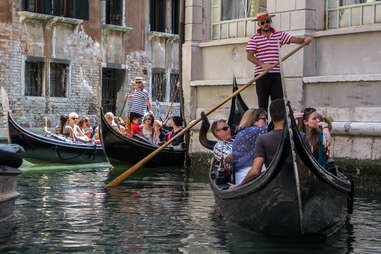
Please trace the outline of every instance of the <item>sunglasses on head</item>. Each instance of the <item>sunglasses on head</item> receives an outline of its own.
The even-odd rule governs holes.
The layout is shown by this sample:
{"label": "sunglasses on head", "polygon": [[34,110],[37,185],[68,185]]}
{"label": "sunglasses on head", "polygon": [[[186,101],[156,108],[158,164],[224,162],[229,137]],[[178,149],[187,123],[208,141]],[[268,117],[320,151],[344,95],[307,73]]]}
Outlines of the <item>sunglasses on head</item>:
{"label": "sunglasses on head", "polygon": [[231,127],[227,126],[225,126],[222,128],[217,130],[221,130],[226,131]]}
{"label": "sunglasses on head", "polygon": [[260,22],[261,25],[264,25],[265,23],[269,24],[271,21],[271,19],[267,19],[265,20]]}

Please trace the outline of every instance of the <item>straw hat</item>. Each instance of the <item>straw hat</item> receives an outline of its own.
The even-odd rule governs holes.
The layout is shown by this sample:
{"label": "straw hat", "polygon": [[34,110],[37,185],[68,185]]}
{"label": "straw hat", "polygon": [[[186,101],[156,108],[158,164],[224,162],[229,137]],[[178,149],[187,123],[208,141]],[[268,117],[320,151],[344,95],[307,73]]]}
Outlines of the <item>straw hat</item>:
{"label": "straw hat", "polygon": [[271,18],[275,16],[275,14],[269,14],[266,12],[262,12],[264,13],[258,13],[256,18],[251,21],[258,21],[262,19],[264,19]]}
{"label": "straw hat", "polygon": [[138,76],[136,77],[135,78],[133,81],[134,83],[138,83],[136,82],[140,83],[138,82],[143,83],[144,85],[145,81],[144,78],[140,76]]}

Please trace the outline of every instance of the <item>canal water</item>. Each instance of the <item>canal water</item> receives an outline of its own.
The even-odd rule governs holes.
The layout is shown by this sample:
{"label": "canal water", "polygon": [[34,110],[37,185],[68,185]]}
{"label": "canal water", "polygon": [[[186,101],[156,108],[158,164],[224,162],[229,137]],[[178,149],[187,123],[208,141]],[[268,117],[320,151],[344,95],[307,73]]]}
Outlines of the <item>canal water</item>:
{"label": "canal water", "polygon": [[190,174],[181,169],[143,169],[117,188],[106,189],[104,184],[122,172],[122,168],[100,168],[96,169],[58,170],[25,172],[18,179],[18,190],[21,196],[17,199],[13,227],[9,227],[9,232],[0,237],[0,253],[156,253],[325,253],[381,253],[381,193],[356,193],[353,215],[349,224],[338,233],[327,240],[315,239],[306,240],[265,237],[225,222],[215,214],[213,194],[207,181],[206,175],[200,176]]}

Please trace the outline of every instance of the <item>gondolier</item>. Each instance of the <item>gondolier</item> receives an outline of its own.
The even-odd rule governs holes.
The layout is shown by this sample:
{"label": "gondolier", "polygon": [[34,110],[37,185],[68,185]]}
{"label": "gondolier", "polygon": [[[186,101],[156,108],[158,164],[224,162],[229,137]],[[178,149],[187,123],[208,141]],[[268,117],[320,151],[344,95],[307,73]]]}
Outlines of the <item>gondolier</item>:
{"label": "gondolier", "polygon": [[269,96],[270,96],[272,100],[279,98],[283,98],[283,92],[281,82],[280,69],[279,65],[270,70],[271,66],[279,60],[279,47],[280,47],[286,44],[295,43],[299,44],[306,43],[310,43],[312,39],[311,37],[307,37],[301,38],[295,37],[288,33],[281,31],[277,31],[271,27],[272,23],[272,19],[270,19],[276,15],[271,15],[267,13],[261,13],[252,21],[257,21],[259,28],[256,33],[251,36],[246,47],[247,55],[247,59],[255,65],[254,75],[256,76],[267,70],[270,71],[256,82],[256,90],[258,98],[258,103],[259,107],[268,110]]}
{"label": "gondolier", "polygon": [[135,83],[136,87],[136,89],[134,93],[130,95],[125,95],[130,98],[133,98],[132,104],[132,108],[131,108],[129,116],[131,120],[134,116],[138,116],[140,118],[142,118],[146,112],[147,107],[149,112],[151,112],[151,103],[149,97],[148,90],[144,89],[144,85],[145,81],[144,81],[143,77],[136,77],[133,82]]}

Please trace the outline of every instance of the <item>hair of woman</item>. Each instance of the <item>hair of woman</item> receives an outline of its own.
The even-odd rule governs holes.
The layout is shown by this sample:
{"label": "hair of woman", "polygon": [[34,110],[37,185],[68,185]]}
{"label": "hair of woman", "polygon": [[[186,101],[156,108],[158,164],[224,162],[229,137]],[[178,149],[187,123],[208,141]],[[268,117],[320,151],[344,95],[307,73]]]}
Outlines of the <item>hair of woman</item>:
{"label": "hair of woman", "polygon": [[83,124],[88,122],[89,120],[89,118],[85,116],[83,116],[79,118],[78,125],[81,129],[82,128]]}
{"label": "hair of woman", "polygon": [[69,119],[69,116],[66,114],[64,114],[60,116],[60,120],[59,131],[60,134],[63,134],[63,130],[66,124],[68,119]]}
{"label": "hair of woman", "polygon": [[238,127],[238,131],[245,129],[245,128],[253,126],[256,121],[257,121],[259,116],[262,114],[266,114],[266,112],[264,109],[260,108],[258,109],[248,109],[243,115]]}
{"label": "hair of woman", "polygon": [[305,133],[313,149],[313,152],[318,152],[319,150],[319,145],[318,130],[313,128],[309,129],[309,134],[307,131],[306,124],[305,126],[304,121],[308,121],[312,113],[316,112],[316,109],[314,108],[308,107],[304,109],[303,114],[303,116],[300,121],[299,119],[298,127],[299,125],[299,130]]}

